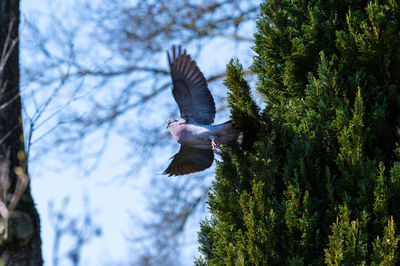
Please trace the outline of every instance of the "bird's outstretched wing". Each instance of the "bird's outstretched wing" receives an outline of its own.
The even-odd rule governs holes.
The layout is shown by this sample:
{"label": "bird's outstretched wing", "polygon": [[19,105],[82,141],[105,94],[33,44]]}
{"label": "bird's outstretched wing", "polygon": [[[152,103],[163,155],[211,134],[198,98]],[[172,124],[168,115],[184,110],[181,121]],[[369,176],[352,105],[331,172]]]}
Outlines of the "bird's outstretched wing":
{"label": "bird's outstretched wing", "polygon": [[182,51],[180,46],[176,49],[174,45],[172,48],[172,61],[169,53],[167,52],[171,75],[173,83],[172,93],[180,109],[181,117],[185,119],[189,122],[196,122],[200,124],[212,124],[216,113],[215,104],[214,100],[208,88],[206,80],[197,66],[195,61],[191,59],[190,55],[186,55],[186,50]]}
{"label": "bird's outstretched wing", "polygon": [[179,152],[174,155],[172,161],[163,174],[168,174],[169,176],[176,175],[183,175],[195,172],[204,170],[208,168],[213,164],[214,154],[212,150],[204,150],[193,148],[187,146],[181,145]]}

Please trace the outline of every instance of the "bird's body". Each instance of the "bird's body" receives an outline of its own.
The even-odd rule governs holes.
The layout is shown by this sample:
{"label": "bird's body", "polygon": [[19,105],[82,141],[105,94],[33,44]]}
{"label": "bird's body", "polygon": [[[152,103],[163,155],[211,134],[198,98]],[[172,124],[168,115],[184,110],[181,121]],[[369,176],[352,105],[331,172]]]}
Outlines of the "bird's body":
{"label": "bird's body", "polygon": [[222,124],[212,125],[203,125],[195,123],[190,124],[183,120],[180,120],[170,125],[170,130],[172,135],[176,141],[182,145],[186,145],[190,147],[199,149],[208,150],[212,150],[212,139],[214,139],[214,142],[220,144],[226,144],[231,141],[237,139],[237,134],[232,128],[230,121]]}
{"label": "bird's body", "polygon": [[230,120],[222,124],[213,125],[216,110],[213,98],[208,88],[206,80],[194,61],[187,55],[184,49],[183,54],[180,46],[177,52],[173,46],[172,53],[172,60],[167,52],[173,86],[172,91],[173,96],[178,105],[181,116],[181,120],[168,119],[167,125],[174,139],[181,144],[180,151],[172,157],[172,162],[164,172],[164,174],[173,175],[182,175],[198,171],[202,171],[211,166],[214,158],[213,150],[220,144],[225,144],[238,138],[239,134],[233,128]]}

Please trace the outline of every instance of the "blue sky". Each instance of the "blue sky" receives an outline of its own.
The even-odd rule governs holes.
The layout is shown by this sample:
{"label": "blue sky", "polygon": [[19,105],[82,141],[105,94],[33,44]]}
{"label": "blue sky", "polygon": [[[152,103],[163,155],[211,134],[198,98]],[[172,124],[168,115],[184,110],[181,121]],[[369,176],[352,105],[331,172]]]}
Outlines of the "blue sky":
{"label": "blue sky", "polygon": [[[127,180],[115,179],[117,175],[129,169],[129,162],[124,157],[131,149],[123,139],[114,133],[110,138],[110,143],[98,167],[88,176],[83,174],[82,169],[68,161],[61,160],[54,152],[47,156],[42,156],[37,159],[30,161],[30,170],[32,193],[41,217],[41,227],[45,265],[52,265],[50,260],[53,248],[54,233],[48,217],[48,208],[49,202],[54,202],[56,208],[60,206],[64,197],[70,197],[71,201],[67,213],[73,215],[80,215],[84,212],[83,201],[85,195],[89,196],[94,222],[102,227],[102,236],[91,241],[83,250],[83,259],[81,265],[110,265],[109,262],[118,262],[122,265],[127,265],[132,251],[127,240],[136,230],[131,217],[132,213],[138,220],[148,218],[146,211],[147,199],[154,196],[149,189],[151,177],[160,174],[151,168],[143,169],[136,175],[141,177]],[[21,0],[21,7],[22,20],[21,29],[21,64],[24,64],[24,60],[34,60],[30,58],[24,58],[24,48],[28,39],[24,39],[24,33],[26,29],[24,22],[26,18],[32,23],[38,23],[39,27],[45,27],[50,14],[49,3],[62,13],[72,7],[73,1]],[[235,50],[233,45],[221,45],[221,41],[215,40],[206,46],[202,52],[198,64],[203,73],[207,76],[224,67],[228,62]],[[187,244],[182,258],[183,262],[192,262],[196,254],[198,222],[202,217],[195,218],[185,236]],[[249,53],[240,59],[246,69],[251,61],[249,47],[240,50],[248,49]],[[172,155],[157,156],[159,161],[155,164],[167,166],[169,162],[165,160]],[[226,114],[217,115],[216,122],[223,122],[227,119]],[[40,146],[32,145],[32,153],[41,153]],[[70,240],[66,239],[62,244],[64,248],[70,244]],[[22,90],[29,90],[29,84],[22,84]],[[95,149],[94,145],[82,148],[88,150]],[[166,56],[160,63],[166,67]],[[24,104],[29,105],[29,98],[24,98]],[[224,89],[222,83],[218,85],[218,89]],[[68,265],[66,260],[59,265]],[[164,125],[160,125],[160,132],[164,129]],[[173,102],[172,94],[168,100]],[[248,30],[254,30],[251,26]],[[171,182],[175,181],[171,177]],[[159,178],[168,178],[163,176]]]}
{"label": "blue sky", "polygon": [[[142,192],[147,184],[146,179],[136,180],[124,183],[114,182],[113,178],[124,166],[117,154],[121,154],[125,148],[124,142],[120,141],[117,136],[112,136],[112,144],[105,153],[101,165],[88,177],[83,175],[81,169],[74,165],[66,165],[55,157],[47,158],[43,156],[38,160],[30,161],[30,170],[32,193],[41,217],[41,227],[45,265],[51,265],[51,256],[53,249],[54,231],[49,221],[48,208],[49,202],[53,201],[56,208],[60,207],[63,198],[67,196],[71,198],[67,213],[79,216],[84,212],[83,205],[84,196],[89,195],[94,221],[102,227],[102,236],[93,240],[84,248],[82,265],[101,265],[107,261],[126,262],[129,258],[129,247],[126,239],[132,230],[130,217],[126,210],[131,210],[134,205],[134,211],[139,217],[147,206]],[[48,1],[42,0],[34,1],[21,1],[22,33],[24,29],[24,16],[44,26],[46,22],[48,13]],[[58,6],[62,10],[71,7],[69,1],[53,1],[53,5]],[[69,239],[63,239],[62,248],[68,246]],[[24,49],[24,35],[21,35],[21,49]],[[37,146],[33,145],[32,149],[34,154]],[[24,58],[21,56],[21,64],[24,64]],[[61,265],[67,265],[65,260]],[[152,173],[144,173],[143,175],[149,175]]]}

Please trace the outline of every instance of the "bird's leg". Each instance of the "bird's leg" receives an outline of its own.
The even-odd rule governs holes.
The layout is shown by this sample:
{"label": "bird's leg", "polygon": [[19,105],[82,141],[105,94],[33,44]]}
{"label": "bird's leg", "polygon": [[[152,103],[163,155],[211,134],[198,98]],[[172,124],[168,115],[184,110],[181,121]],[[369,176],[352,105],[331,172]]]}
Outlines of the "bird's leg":
{"label": "bird's leg", "polygon": [[218,145],[215,141],[215,137],[214,136],[210,136],[211,143],[212,149],[213,150],[215,150],[216,149]]}

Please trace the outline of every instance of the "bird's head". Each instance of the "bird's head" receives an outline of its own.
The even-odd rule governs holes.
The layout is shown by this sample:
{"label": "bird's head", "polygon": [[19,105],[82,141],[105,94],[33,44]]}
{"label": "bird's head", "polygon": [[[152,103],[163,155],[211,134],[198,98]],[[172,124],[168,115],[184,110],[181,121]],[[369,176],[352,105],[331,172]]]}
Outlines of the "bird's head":
{"label": "bird's head", "polygon": [[167,119],[167,124],[166,129],[168,129],[171,125],[172,124],[177,121],[179,120],[177,120],[172,118],[168,118],[170,119]]}

